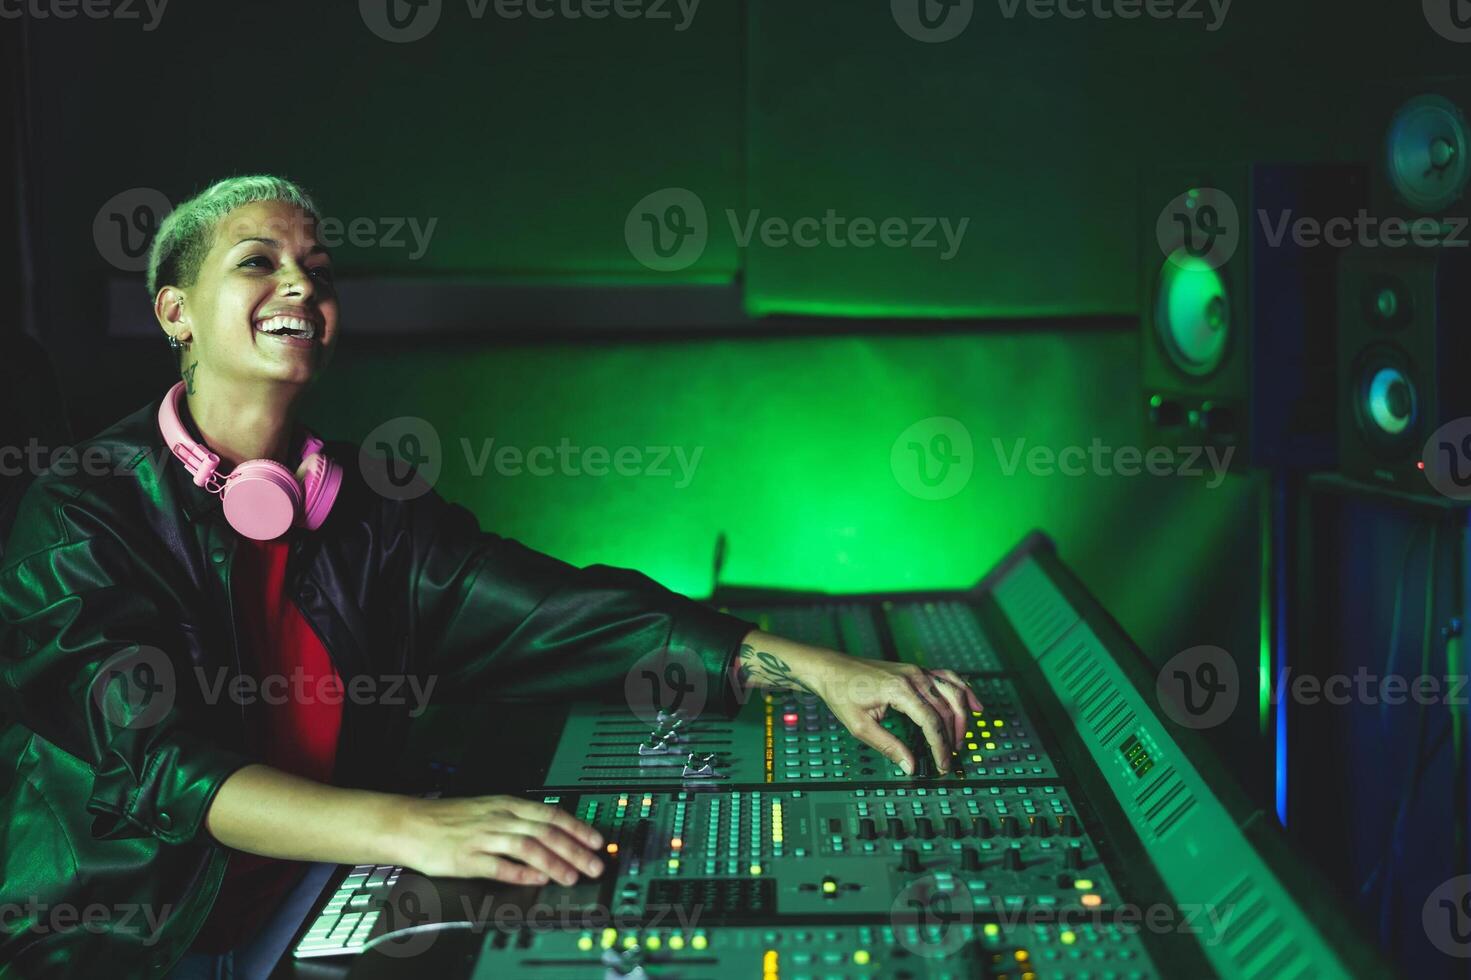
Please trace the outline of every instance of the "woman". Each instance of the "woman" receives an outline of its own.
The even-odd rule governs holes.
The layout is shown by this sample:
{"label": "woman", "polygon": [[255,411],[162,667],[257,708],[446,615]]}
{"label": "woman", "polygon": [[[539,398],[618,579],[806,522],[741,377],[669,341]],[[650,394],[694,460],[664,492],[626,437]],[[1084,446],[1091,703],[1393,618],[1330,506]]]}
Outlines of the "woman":
{"label": "woman", "polygon": [[[356,681],[409,675],[476,699],[572,697],[617,692],[634,661],[686,659],[709,711],[731,714],[751,688],[802,690],[820,696],[855,735],[912,773],[910,750],[878,723],[893,708],[917,721],[942,772],[978,701],[954,673],[859,659],[772,635],[664,589],[636,572],[600,566],[578,569],[479,528],[470,512],[432,493],[397,501],[374,492],[356,465],[357,447],[333,443],[322,449],[294,419],[298,400],[329,363],[341,330],[330,255],[314,236],[319,211],[303,190],[281,178],[259,176],[224,179],[170,213],[152,245],[147,284],[157,319],[179,356],[179,385],[77,449],[107,455],[107,473],[45,474],[24,494],[0,570],[0,637],[4,706],[18,722],[0,736],[0,910],[8,910],[0,975],[220,976],[248,970],[231,955],[260,939],[261,921],[309,862],[400,864],[433,874],[536,884],[600,874],[599,835],[561,810],[509,796],[429,800],[386,792],[374,780],[409,723],[403,704],[296,695],[283,699],[231,697],[239,678],[331,681],[350,691]],[[59,921],[55,910],[102,904],[85,929]]]}

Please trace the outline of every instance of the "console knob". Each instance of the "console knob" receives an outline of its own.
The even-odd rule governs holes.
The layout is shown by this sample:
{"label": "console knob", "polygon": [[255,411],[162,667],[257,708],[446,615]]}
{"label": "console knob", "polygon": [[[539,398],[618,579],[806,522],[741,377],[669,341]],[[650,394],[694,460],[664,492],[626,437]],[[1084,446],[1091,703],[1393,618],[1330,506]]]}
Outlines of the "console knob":
{"label": "console knob", "polygon": [[874,840],[877,836],[875,820],[866,817],[859,820],[858,837],[863,840]]}
{"label": "console knob", "polygon": [[971,849],[967,848],[962,850],[961,855],[961,868],[965,871],[981,871],[981,866],[978,853]]}
{"label": "console knob", "polygon": [[976,837],[980,839],[988,839],[993,836],[994,830],[989,818],[983,816],[979,816],[973,819],[974,832]]}
{"label": "console knob", "polygon": [[922,869],[920,865],[917,852],[916,851],[906,848],[901,851],[900,855],[899,870],[905,872],[920,872]]}
{"label": "console knob", "polygon": [[1075,838],[1081,836],[1082,830],[1077,818],[1071,814],[1067,814],[1062,817],[1061,824],[1061,832],[1066,836]]}
{"label": "console knob", "polygon": [[1078,870],[1082,869],[1084,865],[1082,848],[1076,844],[1067,848],[1065,852],[1065,866],[1071,870]]}
{"label": "console knob", "polygon": [[915,821],[918,838],[929,840],[935,838],[935,832],[932,821],[929,817],[920,817]]}
{"label": "console knob", "polygon": [[944,824],[946,838],[958,839],[964,836],[964,831],[958,818],[954,816],[945,817]]}
{"label": "console knob", "polygon": [[1036,819],[1033,825],[1033,831],[1035,836],[1042,838],[1046,838],[1052,836],[1052,821],[1044,815]]}
{"label": "console knob", "polygon": [[890,817],[887,822],[888,832],[888,836],[897,840],[902,840],[907,836],[903,821],[897,817]]}
{"label": "console knob", "polygon": [[1020,848],[1011,847],[1004,852],[1002,864],[1003,868],[1010,871],[1020,871],[1024,867]]}
{"label": "console knob", "polygon": [[1005,816],[1001,818],[1001,829],[1004,836],[1012,838],[1016,838],[1022,836],[1022,830],[1016,817],[1012,816]]}

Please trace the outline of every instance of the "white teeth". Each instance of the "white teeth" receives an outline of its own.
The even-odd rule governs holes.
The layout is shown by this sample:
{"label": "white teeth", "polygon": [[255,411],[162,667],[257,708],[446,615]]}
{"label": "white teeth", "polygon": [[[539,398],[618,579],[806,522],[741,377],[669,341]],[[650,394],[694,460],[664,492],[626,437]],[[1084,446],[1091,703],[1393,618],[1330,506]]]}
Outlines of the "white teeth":
{"label": "white teeth", "polygon": [[316,325],[310,321],[295,317],[283,315],[278,315],[261,320],[256,325],[258,330],[276,335],[285,334],[302,337],[306,339],[314,339],[317,331]]}

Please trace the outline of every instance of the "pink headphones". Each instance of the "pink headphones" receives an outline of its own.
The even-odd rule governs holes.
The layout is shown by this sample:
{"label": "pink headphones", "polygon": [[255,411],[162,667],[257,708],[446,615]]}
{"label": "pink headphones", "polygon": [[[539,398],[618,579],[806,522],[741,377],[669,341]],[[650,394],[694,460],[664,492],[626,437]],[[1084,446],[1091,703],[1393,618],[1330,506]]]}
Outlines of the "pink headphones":
{"label": "pink headphones", "polygon": [[259,541],[280,538],[292,525],[315,531],[325,519],[337,495],[343,475],[340,466],[324,454],[322,441],[307,431],[302,457],[295,474],[273,459],[258,459],[241,462],[224,478],[215,475],[221,458],[193,440],[180,421],[179,406],[186,385],[181,381],[172,387],[159,406],[158,423],[167,445],[192,476],[194,484],[222,497],[224,513],[230,525],[242,535]]}

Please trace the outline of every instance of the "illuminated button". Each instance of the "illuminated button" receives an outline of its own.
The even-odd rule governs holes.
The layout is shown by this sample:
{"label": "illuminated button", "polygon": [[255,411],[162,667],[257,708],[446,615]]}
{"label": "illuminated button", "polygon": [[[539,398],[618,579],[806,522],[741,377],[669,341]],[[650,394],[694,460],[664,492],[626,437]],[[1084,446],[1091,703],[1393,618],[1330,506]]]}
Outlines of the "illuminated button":
{"label": "illuminated button", "polygon": [[669,938],[669,947],[674,950],[684,949],[685,941],[682,935],[676,933]]}
{"label": "illuminated button", "polygon": [[625,937],[622,944],[625,949],[635,949],[638,945],[638,941],[636,935],[630,935]]}
{"label": "illuminated button", "polygon": [[698,933],[691,939],[691,947],[696,950],[702,950],[706,949],[708,945],[708,941],[703,933]]}
{"label": "illuminated button", "polygon": [[856,965],[865,966],[869,964],[871,959],[869,951],[860,949],[856,951],[853,956],[853,960]]}
{"label": "illuminated button", "polygon": [[577,946],[580,951],[586,952],[592,950],[594,945],[593,938],[589,934],[585,934],[578,938]]}
{"label": "illuminated button", "polygon": [[1074,886],[1077,890],[1084,891],[1091,891],[1094,887],[1094,883],[1091,879],[1081,878],[1074,881]]}
{"label": "illuminated button", "polygon": [[1090,893],[1082,896],[1081,901],[1084,906],[1092,908],[1097,907],[1102,904],[1101,896],[1095,893]]}
{"label": "illuminated button", "polygon": [[617,937],[617,930],[613,928],[604,928],[601,938],[601,945],[603,949],[610,949],[615,944]]}
{"label": "illuminated button", "polygon": [[1019,962],[1026,962],[1029,958],[1029,952],[1025,949],[1017,949],[1014,954],[1014,958]]}
{"label": "illuminated button", "polygon": [[749,870],[750,874],[754,876],[759,876],[762,872],[762,866],[758,863],[754,863],[750,865]]}
{"label": "illuminated button", "polygon": [[1070,930],[1064,930],[1059,937],[1060,941],[1065,945],[1071,945],[1076,942],[1076,934]]}
{"label": "illuminated button", "polygon": [[838,889],[836,880],[830,877],[825,877],[822,883],[822,890],[824,894],[835,894]]}
{"label": "illuminated button", "polygon": [[999,934],[999,926],[995,923],[986,923],[983,928],[984,934],[989,938],[996,938]]}
{"label": "illuminated button", "polygon": [[645,947],[650,950],[658,950],[661,945],[661,941],[658,935],[650,935],[645,941]]}
{"label": "illuminated button", "polygon": [[618,844],[615,842],[611,842],[607,844],[606,849],[607,853],[611,855],[616,855],[618,852]]}

